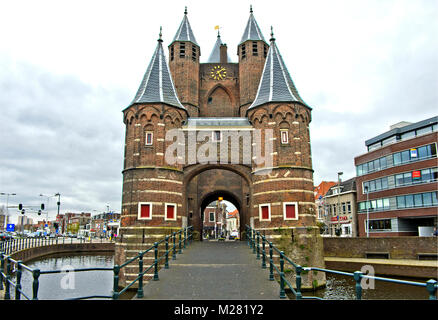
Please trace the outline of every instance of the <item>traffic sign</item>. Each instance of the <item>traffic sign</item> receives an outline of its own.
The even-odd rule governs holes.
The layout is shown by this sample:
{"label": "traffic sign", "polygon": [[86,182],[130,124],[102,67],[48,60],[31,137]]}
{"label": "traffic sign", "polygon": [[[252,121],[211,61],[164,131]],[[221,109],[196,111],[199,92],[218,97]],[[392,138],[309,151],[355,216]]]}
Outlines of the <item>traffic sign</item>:
{"label": "traffic sign", "polygon": [[13,232],[15,229],[15,224],[7,224],[6,231],[11,232]]}

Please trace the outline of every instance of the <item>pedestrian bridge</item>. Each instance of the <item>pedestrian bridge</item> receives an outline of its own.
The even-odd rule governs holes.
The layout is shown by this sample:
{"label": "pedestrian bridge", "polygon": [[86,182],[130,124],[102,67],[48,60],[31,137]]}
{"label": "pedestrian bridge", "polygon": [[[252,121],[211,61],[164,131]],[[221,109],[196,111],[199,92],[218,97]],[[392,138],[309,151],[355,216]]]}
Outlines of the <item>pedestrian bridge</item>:
{"label": "pedestrian bridge", "polygon": [[[212,300],[216,299],[239,300],[286,299],[285,289],[288,289],[296,299],[322,299],[314,296],[303,296],[301,290],[302,276],[310,276],[315,272],[320,272],[344,275],[354,279],[356,299],[362,299],[362,279],[403,284],[425,288],[430,300],[436,300],[437,281],[433,279],[426,282],[415,282],[378,277],[357,271],[353,273],[314,267],[303,267],[295,263],[256,230],[247,226],[246,241],[230,242],[193,242],[192,237],[192,227],[187,227],[167,236],[122,264],[106,268],[81,268],[68,271],[73,272],[102,271],[113,272],[113,290],[111,295],[77,297],[71,299],[117,299],[129,289],[136,288],[137,293],[134,299],[167,300],[181,299],[190,300]],[[28,267],[21,260],[17,260],[2,252],[0,256],[0,292],[3,291],[3,298],[7,300],[12,298],[34,300],[38,299],[39,277],[47,274],[60,273],[64,270],[52,270],[42,271]],[[119,286],[119,271],[131,264],[138,264],[138,276],[123,287]],[[22,291],[21,281],[22,272],[31,272],[33,279],[31,297]],[[143,258],[149,253],[153,253],[152,263],[145,266]],[[46,242],[44,248],[55,245]],[[144,285],[143,279],[151,280]],[[286,271],[294,276],[286,275]],[[159,246],[165,249],[159,250]]]}
{"label": "pedestrian bridge", "polygon": [[151,281],[144,286],[142,299],[148,299],[165,300],[169,299],[192,300],[205,299],[209,300],[220,299],[243,300],[262,299],[279,299],[280,285],[275,281],[269,281],[269,270],[260,268],[260,260],[256,260],[248,247],[247,243],[242,241],[229,241],[225,242],[211,241],[193,242],[177,260],[171,262],[171,267],[160,272],[159,281]]}

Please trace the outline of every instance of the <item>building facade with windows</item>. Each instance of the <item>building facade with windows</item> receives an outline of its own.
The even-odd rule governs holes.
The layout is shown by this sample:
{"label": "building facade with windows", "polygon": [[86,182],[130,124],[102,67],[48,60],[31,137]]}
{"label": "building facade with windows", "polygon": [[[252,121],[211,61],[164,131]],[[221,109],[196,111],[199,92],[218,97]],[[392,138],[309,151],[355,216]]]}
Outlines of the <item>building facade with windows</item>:
{"label": "building facade with windows", "polygon": [[357,237],[357,223],[356,200],[356,187],[355,178],[351,178],[338,184],[333,185],[326,193],[322,200],[325,220],[325,223],[328,227],[329,236]]}
{"label": "building facade with windows", "polygon": [[367,215],[369,222],[369,228],[368,233],[370,237],[395,236],[419,236],[423,227],[431,228],[437,225],[438,189],[437,152],[438,130],[438,116],[415,123],[402,122],[390,127],[390,131],[384,133],[366,141],[368,152],[355,158],[357,191],[359,236],[367,236]]}
{"label": "building facade with windows", "polygon": [[319,185],[314,187],[315,202],[317,209],[317,220],[318,222],[323,224],[327,227],[326,221],[327,213],[325,209],[324,197],[332,186],[336,185],[337,183],[333,181],[322,181]]}

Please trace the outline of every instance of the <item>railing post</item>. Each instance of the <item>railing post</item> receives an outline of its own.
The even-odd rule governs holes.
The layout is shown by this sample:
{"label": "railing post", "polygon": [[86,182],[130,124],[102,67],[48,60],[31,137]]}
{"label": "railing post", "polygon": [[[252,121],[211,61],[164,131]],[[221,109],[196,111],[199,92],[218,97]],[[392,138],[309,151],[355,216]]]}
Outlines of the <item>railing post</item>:
{"label": "railing post", "polygon": [[354,279],[356,282],[355,288],[356,292],[356,299],[361,301],[362,293],[361,281],[363,273],[359,271],[355,271],[357,272],[354,272]]}
{"label": "railing post", "polygon": [[262,249],[263,247],[262,256],[262,268],[265,269],[266,269],[266,257],[265,242],[266,240],[264,236],[262,236]]}
{"label": "railing post", "polygon": [[282,250],[280,253],[280,298],[282,299],[286,298],[285,291],[284,271],[284,253]]}
{"label": "railing post", "polygon": [[269,280],[272,281],[274,280],[273,269],[273,247],[272,242],[268,242],[269,244],[269,249],[270,261],[269,276]]}
{"label": "railing post", "polygon": [[137,295],[138,298],[143,298],[143,274],[142,276],[143,268],[143,255],[140,251],[139,256],[139,270],[138,274],[139,278],[139,282],[138,286]]}
{"label": "railing post", "polygon": [[182,230],[180,230],[179,233],[179,252],[177,253],[181,254],[182,252],[181,236]]}
{"label": "railing post", "polygon": [[429,294],[429,300],[437,300],[436,294],[437,290],[436,284],[437,286],[437,281],[432,279],[427,281],[426,288],[428,290]]}
{"label": "railing post", "polygon": [[6,277],[5,288],[4,299],[6,300],[10,300],[10,284],[9,282],[11,278],[11,266],[10,259],[8,256],[6,259]]}
{"label": "railing post", "polygon": [[298,265],[295,267],[296,273],[296,300],[301,300],[302,298],[301,288],[302,280],[301,274],[302,270],[302,267]]}
{"label": "railing post", "polygon": [[252,240],[253,254],[257,253],[256,252],[255,239],[255,233],[253,229],[252,231]]}
{"label": "railing post", "polygon": [[0,290],[1,290],[5,289],[3,287],[3,281],[4,265],[4,254],[2,251],[0,254]]}
{"label": "railing post", "polygon": [[22,265],[22,261],[18,261],[17,264],[16,282],[15,291],[15,300],[20,300],[21,293],[20,292],[22,286],[21,286],[22,268],[21,263]]}
{"label": "railing post", "polygon": [[169,238],[166,234],[165,243],[165,264],[164,268],[167,269],[169,268],[168,259],[169,247],[168,238]]}
{"label": "railing post", "polygon": [[250,244],[249,232],[249,228],[250,227],[246,226],[246,237],[248,246],[251,247]]}
{"label": "railing post", "polygon": [[33,290],[33,300],[38,300],[38,293],[39,283],[40,269],[34,269],[33,272],[33,282],[32,286]]}
{"label": "railing post", "polygon": [[261,233],[257,232],[257,255],[256,259],[259,260],[260,258],[260,250],[259,246],[260,234]]}
{"label": "railing post", "polygon": [[184,250],[186,248],[186,244],[187,234],[187,228],[188,227],[184,228],[184,240],[183,244],[184,242],[183,246]]}
{"label": "railing post", "polygon": [[176,260],[176,234],[174,231],[173,236],[173,249],[172,260]]}
{"label": "railing post", "polygon": [[119,276],[120,266],[118,265],[114,265],[113,270],[114,275],[113,284],[113,291],[112,298],[113,300],[117,300],[119,297],[118,288],[119,280]]}
{"label": "railing post", "polygon": [[155,242],[154,245],[154,257],[155,255],[154,264],[154,275],[153,279],[154,281],[159,280],[158,273],[158,242]]}

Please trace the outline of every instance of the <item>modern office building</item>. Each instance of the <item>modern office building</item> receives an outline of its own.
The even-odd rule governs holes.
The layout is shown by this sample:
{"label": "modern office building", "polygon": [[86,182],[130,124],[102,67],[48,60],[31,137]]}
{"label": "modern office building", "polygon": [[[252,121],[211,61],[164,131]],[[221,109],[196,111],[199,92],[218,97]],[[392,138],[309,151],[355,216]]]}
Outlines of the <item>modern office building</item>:
{"label": "modern office building", "polygon": [[437,193],[438,187],[437,183],[438,179],[437,165],[438,117],[434,117],[416,123],[402,122],[390,127],[389,131],[365,141],[368,152],[355,158],[358,211],[359,236],[367,236],[367,223],[369,219],[368,237],[401,236],[415,236],[430,235],[430,233],[437,224],[438,200]]}

